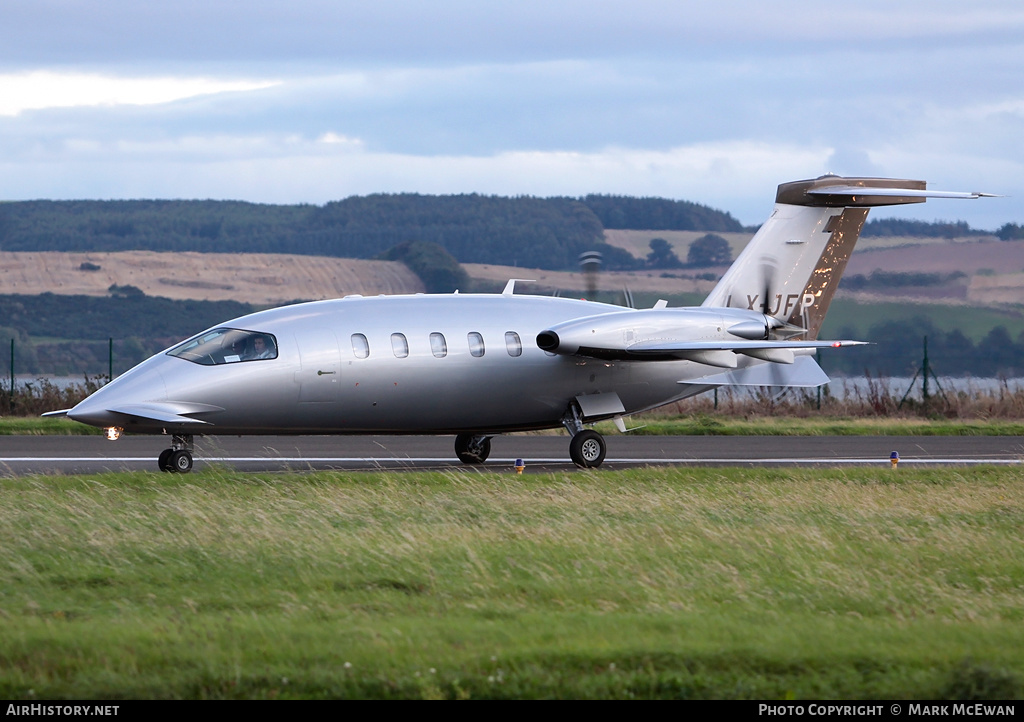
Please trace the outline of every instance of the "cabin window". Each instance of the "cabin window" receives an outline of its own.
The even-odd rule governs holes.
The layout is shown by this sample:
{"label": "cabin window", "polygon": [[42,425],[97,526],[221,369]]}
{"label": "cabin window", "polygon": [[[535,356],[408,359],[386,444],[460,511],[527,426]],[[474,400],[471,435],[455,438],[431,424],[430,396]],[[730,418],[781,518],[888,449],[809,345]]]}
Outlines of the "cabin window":
{"label": "cabin window", "polygon": [[363,359],[367,358],[369,355],[369,346],[368,341],[365,335],[360,333],[356,333],[351,335],[351,341],[353,353],[356,358]]}
{"label": "cabin window", "polygon": [[477,332],[470,332],[467,336],[471,355],[475,357],[483,357],[485,353],[485,347],[483,338],[481,334]]}
{"label": "cabin window", "polygon": [[167,351],[168,355],[184,359],[202,365],[217,365],[278,358],[278,348],[274,335],[261,332],[226,328],[218,328],[190,339]]}
{"label": "cabin window", "polygon": [[509,331],[504,334],[508,353],[511,357],[519,357],[522,353],[522,343],[520,337],[517,332]]}
{"label": "cabin window", "polygon": [[409,356],[409,347],[407,339],[405,335],[401,333],[393,333],[391,336],[392,345],[394,354],[397,358],[404,358]]}
{"label": "cabin window", "polygon": [[447,346],[445,338],[443,334],[438,332],[430,333],[430,344],[433,355],[438,358],[444,358],[447,354]]}

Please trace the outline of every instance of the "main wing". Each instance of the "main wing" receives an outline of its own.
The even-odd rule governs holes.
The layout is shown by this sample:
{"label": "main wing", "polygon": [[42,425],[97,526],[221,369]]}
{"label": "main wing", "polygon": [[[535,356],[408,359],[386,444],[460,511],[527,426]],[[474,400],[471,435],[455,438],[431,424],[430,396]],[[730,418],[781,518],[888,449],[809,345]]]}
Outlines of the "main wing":
{"label": "main wing", "polygon": [[624,348],[627,354],[641,358],[649,356],[658,357],[668,355],[726,368],[735,368],[738,364],[737,355],[743,355],[775,363],[790,364],[794,363],[795,357],[794,350],[805,349],[838,348],[848,346],[864,345],[868,342],[847,340],[817,341],[688,341],[654,340],[634,344]]}

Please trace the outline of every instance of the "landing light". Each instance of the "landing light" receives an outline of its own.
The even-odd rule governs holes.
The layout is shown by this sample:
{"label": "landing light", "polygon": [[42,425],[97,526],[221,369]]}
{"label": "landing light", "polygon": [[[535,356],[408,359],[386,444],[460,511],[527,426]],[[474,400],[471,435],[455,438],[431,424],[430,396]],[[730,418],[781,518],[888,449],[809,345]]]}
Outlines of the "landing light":
{"label": "landing light", "polygon": [[118,440],[124,429],[120,427],[107,427],[106,430],[106,438],[109,440],[114,441]]}

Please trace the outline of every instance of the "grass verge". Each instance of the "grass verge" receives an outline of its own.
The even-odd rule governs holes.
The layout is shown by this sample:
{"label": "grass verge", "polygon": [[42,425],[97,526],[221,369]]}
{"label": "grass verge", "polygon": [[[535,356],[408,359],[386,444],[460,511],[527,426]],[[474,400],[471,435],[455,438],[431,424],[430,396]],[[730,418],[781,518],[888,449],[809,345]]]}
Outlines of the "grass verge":
{"label": "grass verge", "polygon": [[[835,417],[821,416],[800,418],[783,416],[746,418],[698,413],[685,416],[638,416],[627,421],[627,427],[638,425],[629,433],[643,435],[669,435],[678,436],[701,435],[735,436],[1024,436],[1024,422],[1010,419],[935,419],[876,417]],[[595,426],[601,433],[614,434],[614,425],[610,422]]]}
{"label": "grass verge", "polygon": [[[630,418],[626,422],[631,434],[648,435],[700,436],[713,435],[736,436],[1024,436],[1024,421],[1009,419],[948,419],[844,417],[819,416],[802,418],[782,416],[766,417],[751,416],[745,417],[700,412],[686,415],[643,415]],[[0,435],[102,435],[103,430],[63,418],[0,417]],[[594,426],[598,431],[610,435],[618,434],[612,422],[603,422]],[[551,433],[562,433],[560,428]]]}
{"label": "grass verge", "polygon": [[1024,490],[1016,470],[978,467],[969,469],[649,469],[521,476],[478,472],[249,474],[213,469],[183,477],[143,473],[1,479],[0,490],[0,695],[9,698],[628,698],[1008,699],[1024,695]]}
{"label": "grass verge", "polygon": [[104,433],[102,429],[90,426],[64,418],[4,417],[0,417],[0,436],[21,435],[100,435]]}

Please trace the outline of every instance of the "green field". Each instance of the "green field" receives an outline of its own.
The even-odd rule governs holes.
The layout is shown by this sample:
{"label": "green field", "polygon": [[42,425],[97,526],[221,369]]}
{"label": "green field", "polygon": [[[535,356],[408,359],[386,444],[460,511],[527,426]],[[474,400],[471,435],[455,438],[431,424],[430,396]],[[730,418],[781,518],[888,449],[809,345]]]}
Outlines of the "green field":
{"label": "green field", "polygon": [[1024,695],[1024,487],[1018,470],[975,467],[944,469],[666,469],[526,475],[472,472],[245,474],[216,469],[184,476],[148,473],[2,479],[0,485],[0,696],[12,698],[490,698],[1015,699]]}

